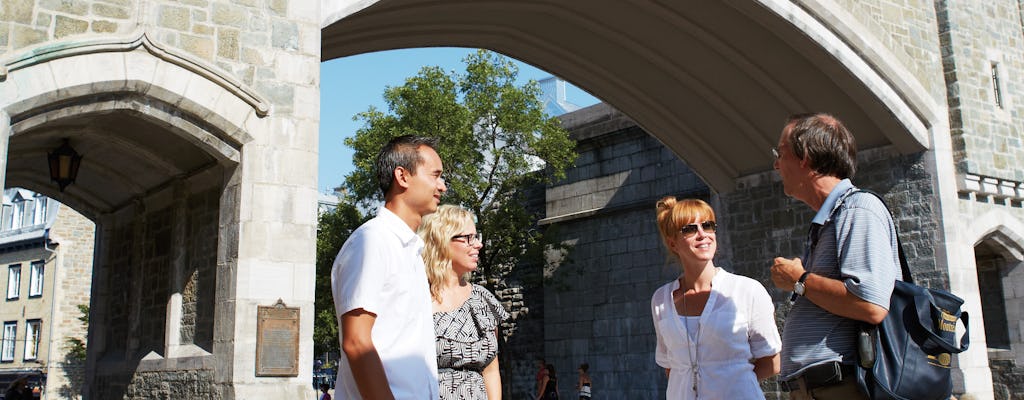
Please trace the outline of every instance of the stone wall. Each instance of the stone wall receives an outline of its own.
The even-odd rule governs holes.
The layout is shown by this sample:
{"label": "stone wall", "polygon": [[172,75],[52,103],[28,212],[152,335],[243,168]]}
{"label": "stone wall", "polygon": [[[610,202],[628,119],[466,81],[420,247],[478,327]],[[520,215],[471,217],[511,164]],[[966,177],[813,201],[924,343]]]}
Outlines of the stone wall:
{"label": "stone wall", "polygon": [[[602,104],[579,112],[564,123],[579,142],[576,166],[567,172],[567,179],[547,189],[547,217],[543,222],[571,247],[565,263],[548,271],[544,286],[544,357],[557,369],[559,389],[563,396],[574,397],[577,366],[584,362],[589,364],[597,398],[662,399],[667,382],[663,370],[654,363],[655,337],[650,312],[650,297],[656,288],[678,276],[680,267],[668,261],[655,225],[654,205],[659,198],[666,195],[707,199],[709,192],[698,176],[672,153],[626,118]],[[716,264],[728,268],[728,263],[716,258]]]}
{"label": "stone wall", "polygon": [[[105,263],[96,278],[102,280],[93,303],[104,312],[95,314],[92,323],[103,325],[104,346],[95,352],[99,361],[91,395],[101,398],[133,398],[142,393],[161,393],[168,390],[183,390],[207,393],[215,386],[211,371],[185,364],[179,369],[170,367],[157,371],[134,371],[141,358],[166,357],[167,335],[168,300],[172,293],[182,293],[181,334],[180,344],[194,344],[208,353],[212,352],[216,278],[216,259],[219,230],[220,186],[184,195],[185,219],[177,219],[176,201],[168,201],[169,192],[158,194],[135,210],[126,210],[126,217],[108,220],[101,242],[116,244],[103,249],[101,258]],[[174,260],[176,254],[185,254],[185,260]],[[181,383],[182,387],[168,386],[169,381]],[[180,229],[186,234],[179,238],[174,233]],[[179,281],[184,287],[174,287]],[[179,272],[177,264],[185,267]]]}
{"label": "stone wall", "polygon": [[81,396],[85,370],[84,360],[69,356],[67,339],[74,338],[87,342],[87,324],[79,320],[82,316],[79,305],[89,306],[93,265],[93,253],[95,245],[95,223],[69,207],[61,206],[50,234],[52,239],[57,242],[62,259],[55,281],[58,287],[54,289],[55,300],[55,309],[52,318],[54,324],[50,347],[52,363],[56,363],[57,368],[50,368],[47,378],[47,393],[56,393],[58,397],[72,399]]}
{"label": "stone wall", "polygon": [[[936,6],[939,17],[939,27],[950,112],[950,122],[957,172],[1001,178],[1020,182],[1024,181],[1022,134],[1024,126],[1018,117],[1024,109],[1024,100],[1020,96],[1024,80],[1019,72],[1024,66],[1024,43],[1021,39],[1021,9],[1018,0],[1001,0],[980,3],[948,1],[937,1]],[[993,80],[993,64],[1001,89],[998,105]]]}
{"label": "stone wall", "polygon": [[214,383],[213,370],[187,370],[185,371],[153,372],[144,372],[136,374],[128,388],[124,398],[143,399],[201,399],[218,400],[223,398],[218,387]]}
{"label": "stone wall", "polygon": [[218,217],[220,202],[220,192],[216,190],[210,190],[190,197],[188,201],[188,218],[186,232],[186,250],[188,259],[184,276],[182,328],[181,339],[182,343],[194,344],[208,352],[212,352],[216,279],[217,252],[218,240],[209,240],[218,237]]}
{"label": "stone wall", "polygon": [[1024,368],[1017,366],[1013,361],[1007,360],[991,360],[990,363],[992,369],[994,396],[995,400],[1024,400]]}
{"label": "stone wall", "polygon": [[136,28],[138,9],[138,0],[85,1],[39,0],[5,0],[0,6],[0,54],[10,51],[16,52],[21,49],[50,41],[63,39],[72,36],[125,33],[129,32]]}
{"label": "stone wall", "polygon": [[936,33],[936,23],[935,2],[930,0],[835,0],[836,7],[847,13],[845,17],[853,18],[884,44],[889,51],[898,59],[901,66],[908,69],[934,98],[940,101],[945,99],[945,87],[942,81],[938,78],[942,76],[941,63],[921,62],[921,60],[935,60],[941,57],[938,37]]}

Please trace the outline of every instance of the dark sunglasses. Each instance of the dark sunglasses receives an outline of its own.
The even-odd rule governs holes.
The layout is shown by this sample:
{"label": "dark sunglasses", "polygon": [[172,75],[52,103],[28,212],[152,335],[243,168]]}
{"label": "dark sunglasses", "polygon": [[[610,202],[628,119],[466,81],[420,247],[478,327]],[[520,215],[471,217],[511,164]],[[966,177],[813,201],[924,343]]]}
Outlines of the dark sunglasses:
{"label": "dark sunglasses", "polygon": [[715,233],[717,226],[716,221],[705,221],[699,224],[694,223],[682,226],[680,229],[681,234],[685,237],[692,236],[698,232],[698,227],[706,233]]}

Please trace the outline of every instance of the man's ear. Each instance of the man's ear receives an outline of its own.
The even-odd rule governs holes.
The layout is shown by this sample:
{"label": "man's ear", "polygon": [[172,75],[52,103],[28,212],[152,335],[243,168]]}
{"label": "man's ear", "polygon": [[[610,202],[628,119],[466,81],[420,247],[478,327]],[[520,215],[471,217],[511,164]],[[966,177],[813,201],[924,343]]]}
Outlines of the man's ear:
{"label": "man's ear", "polygon": [[400,166],[395,168],[393,172],[393,176],[394,184],[404,189],[409,188],[409,182],[411,178],[410,172],[406,169]]}
{"label": "man's ear", "polygon": [[800,167],[809,169],[811,168],[810,163],[811,165],[811,157],[807,154],[805,153],[804,157],[800,160]]}

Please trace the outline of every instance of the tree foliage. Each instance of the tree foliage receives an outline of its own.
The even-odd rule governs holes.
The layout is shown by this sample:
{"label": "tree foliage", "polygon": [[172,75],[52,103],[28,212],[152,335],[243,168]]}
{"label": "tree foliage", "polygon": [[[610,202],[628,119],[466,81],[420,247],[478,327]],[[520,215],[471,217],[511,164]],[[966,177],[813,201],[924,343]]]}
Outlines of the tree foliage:
{"label": "tree foliage", "polygon": [[346,177],[344,186],[355,201],[367,208],[383,199],[374,177],[373,164],[378,151],[391,138],[408,133],[441,138],[438,152],[443,162],[448,191],[442,199],[443,203],[462,205],[473,211],[478,218],[477,227],[484,237],[485,245],[481,252],[479,273],[490,282],[501,279],[527,256],[539,254],[545,243],[543,233],[535,228],[537,215],[531,215],[525,207],[524,187],[564,178],[564,171],[576,158],[575,145],[558,121],[544,112],[539,85],[534,81],[517,87],[518,68],[506,57],[484,50],[479,50],[464,59],[466,73],[448,73],[437,67],[425,67],[401,86],[386,88],[384,96],[389,112],[384,112],[372,107],[353,118],[364,123],[354,136],[345,140],[345,144],[354,149],[355,171]]}
{"label": "tree foliage", "polygon": [[328,352],[335,352],[339,351],[338,332],[338,324],[335,312],[331,287],[331,272],[334,260],[342,246],[351,234],[365,219],[355,207],[349,204],[339,204],[335,210],[320,215],[317,230],[316,265],[314,331],[314,353],[318,355]]}
{"label": "tree foliage", "polygon": [[[65,340],[65,345],[67,350],[66,357],[70,360],[80,362],[84,362],[86,358],[86,343],[83,338],[73,337],[67,337]],[[89,319],[89,305],[78,304],[77,307],[81,315],[77,318],[87,330],[88,327]]]}

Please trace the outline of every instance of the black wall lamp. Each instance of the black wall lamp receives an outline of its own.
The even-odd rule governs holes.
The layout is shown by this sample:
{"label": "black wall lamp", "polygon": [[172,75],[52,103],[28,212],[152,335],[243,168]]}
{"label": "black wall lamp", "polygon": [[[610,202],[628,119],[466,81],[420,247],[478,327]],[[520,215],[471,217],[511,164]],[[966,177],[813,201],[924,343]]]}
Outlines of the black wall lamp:
{"label": "black wall lamp", "polygon": [[75,182],[81,161],[82,156],[75,151],[69,144],[69,139],[65,138],[61,145],[48,154],[49,169],[51,180],[58,183],[60,191],[63,192],[66,186]]}

